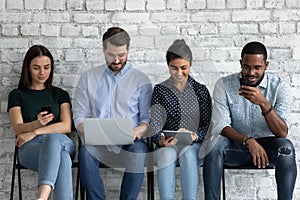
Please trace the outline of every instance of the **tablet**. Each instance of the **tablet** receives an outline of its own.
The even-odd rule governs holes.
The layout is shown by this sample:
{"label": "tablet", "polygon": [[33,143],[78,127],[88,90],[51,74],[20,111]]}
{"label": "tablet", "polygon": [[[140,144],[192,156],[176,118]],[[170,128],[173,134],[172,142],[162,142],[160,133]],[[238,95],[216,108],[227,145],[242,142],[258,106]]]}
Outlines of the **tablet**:
{"label": "tablet", "polygon": [[190,132],[174,131],[168,130],[164,130],[163,132],[166,138],[171,137],[173,137],[177,139],[178,140],[176,144],[181,145],[191,145],[193,143],[191,134]]}

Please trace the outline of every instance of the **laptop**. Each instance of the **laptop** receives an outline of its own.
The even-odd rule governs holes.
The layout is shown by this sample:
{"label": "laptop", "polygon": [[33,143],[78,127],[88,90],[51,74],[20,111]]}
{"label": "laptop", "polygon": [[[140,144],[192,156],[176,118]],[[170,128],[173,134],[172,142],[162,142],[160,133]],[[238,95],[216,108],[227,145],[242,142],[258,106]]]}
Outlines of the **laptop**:
{"label": "laptop", "polygon": [[133,136],[133,123],[131,119],[129,118],[88,118],[84,120],[84,136],[85,144],[88,145],[127,145],[132,144],[134,143]]}

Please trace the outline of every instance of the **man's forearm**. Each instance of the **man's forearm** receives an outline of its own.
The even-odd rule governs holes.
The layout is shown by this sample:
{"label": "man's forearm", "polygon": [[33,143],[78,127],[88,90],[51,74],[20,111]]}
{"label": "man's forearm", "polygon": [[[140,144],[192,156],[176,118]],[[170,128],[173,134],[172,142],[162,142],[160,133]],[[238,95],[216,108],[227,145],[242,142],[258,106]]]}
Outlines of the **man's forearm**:
{"label": "man's forearm", "polygon": [[245,137],[247,137],[247,136],[237,131],[233,128],[229,126],[226,126],[221,132],[222,135],[227,137],[232,140],[238,143],[241,143],[241,145],[244,141]]}
{"label": "man's forearm", "polygon": [[267,124],[270,130],[275,136],[280,137],[286,137],[288,133],[288,129],[287,125],[283,119],[279,116],[273,108],[274,107],[270,107],[268,111],[262,112],[265,118]]}

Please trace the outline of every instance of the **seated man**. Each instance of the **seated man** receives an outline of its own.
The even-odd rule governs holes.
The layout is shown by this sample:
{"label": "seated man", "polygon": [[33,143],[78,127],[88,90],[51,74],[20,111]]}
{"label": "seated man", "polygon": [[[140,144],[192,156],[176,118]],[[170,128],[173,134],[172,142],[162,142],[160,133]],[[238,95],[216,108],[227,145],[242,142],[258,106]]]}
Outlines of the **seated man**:
{"label": "seated man", "polygon": [[79,132],[85,134],[83,124],[85,118],[131,118],[133,122],[133,135],[134,143],[130,145],[116,146],[111,145],[107,146],[96,146],[86,145],[81,147],[79,151],[79,160],[81,181],[87,195],[87,200],[101,200],[105,199],[104,186],[102,179],[99,173],[99,164],[103,163],[107,165],[110,160],[122,157],[124,161],[125,172],[121,186],[120,200],[136,199],[140,191],[143,182],[144,172],[144,163],[148,150],[148,146],[142,137],[146,131],[150,121],[149,112],[151,103],[152,87],[149,78],[143,73],[135,69],[127,62],[127,58],[129,51],[130,38],[128,33],[123,29],[116,27],[110,27],[104,34],[102,39],[103,45],[103,51],[106,63],[99,67],[96,67],[87,71],[82,75],[78,85],[74,106],[74,122]]}
{"label": "seated man", "polygon": [[267,60],[267,52],[265,46],[258,42],[250,42],[244,46],[241,55],[241,72],[220,78],[216,83],[213,96],[214,103],[210,131],[209,136],[220,135],[215,145],[212,149],[206,156],[204,160],[204,178],[205,200],[220,200],[220,183],[223,164],[232,166],[247,165],[253,165],[259,168],[264,168],[267,166],[274,166],[279,200],[288,200],[292,199],[297,172],[295,158],[295,153],[293,145],[286,137],[290,129],[290,115],[291,97],[289,85],[280,78],[270,74],[266,71],[269,64]]}

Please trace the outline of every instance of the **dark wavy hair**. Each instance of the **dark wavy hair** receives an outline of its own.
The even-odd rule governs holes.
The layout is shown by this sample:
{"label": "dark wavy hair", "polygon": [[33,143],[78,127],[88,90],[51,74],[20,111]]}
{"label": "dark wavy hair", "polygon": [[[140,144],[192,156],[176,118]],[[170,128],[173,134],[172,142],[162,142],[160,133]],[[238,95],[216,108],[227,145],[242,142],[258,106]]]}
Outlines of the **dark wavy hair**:
{"label": "dark wavy hair", "polygon": [[29,88],[30,87],[32,83],[32,79],[30,71],[30,64],[33,59],[40,56],[46,56],[50,59],[51,63],[51,71],[48,79],[46,80],[45,85],[46,88],[50,88],[52,87],[54,68],[54,62],[53,57],[49,50],[45,47],[41,45],[32,45],[28,50],[25,55],[25,57],[23,61],[21,76],[19,81],[18,88],[21,89]]}
{"label": "dark wavy hair", "polygon": [[263,58],[265,62],[267,59],[267,52],[266,48],[263,44],[259,42],[253,41],[254,42],[250,42],[245,45],[242,50],[241,55],[241,59],[243,59],[244,55],[247,54],[263,54]]}
{"label": "dark wavy hair", "polygon": [[103,48],[106,49],[107,47],[107,42],[108,42],[113,45],[118,47],[126,45],[127,50],[128,49],[130,44],[130,37],[128,33],[123,29],[118,27],[112,27],[108,29],[107,30],[104,34],[102,40]]}
{"label": "dark wavy hair", "polygon": [[167,64],[169,65],[169,63],[173,60],[177,59],[178,58],[182,58],[188,60],[192,65],[192,54],[191,50],[187,44],[186,44],[184,39],[178,39],[173,42],[173,43],[168,49],[166,55]]}

